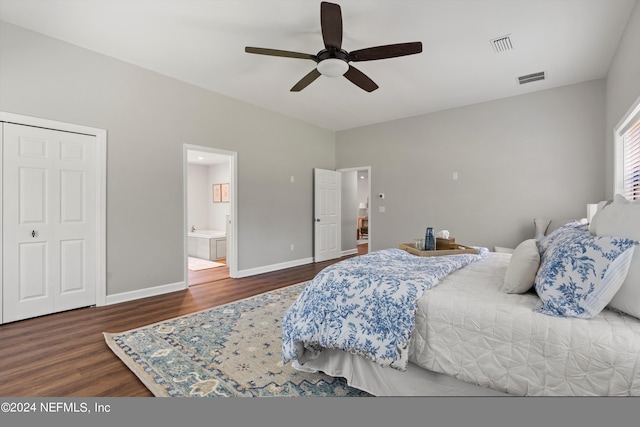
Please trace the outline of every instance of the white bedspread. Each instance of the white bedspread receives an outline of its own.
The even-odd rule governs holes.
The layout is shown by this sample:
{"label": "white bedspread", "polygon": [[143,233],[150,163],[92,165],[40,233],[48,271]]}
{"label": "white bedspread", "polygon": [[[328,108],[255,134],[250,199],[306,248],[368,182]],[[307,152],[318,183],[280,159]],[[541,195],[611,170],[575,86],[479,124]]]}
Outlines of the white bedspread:
{"label": "white bedspread", "polygon": [[640,395],[640,320],[606,309],[594,319],[561,318],[533,312],[538,298],[534,293],[522,295],[507,294],[499,291],[511,254],[491,253],[488,257],[451,274],[437,286],[425,293],[418,303],[415,329],[410,343],[409,360],[426,369],[450,375],[461,380],[515,395],[566,395],[591,396]]}

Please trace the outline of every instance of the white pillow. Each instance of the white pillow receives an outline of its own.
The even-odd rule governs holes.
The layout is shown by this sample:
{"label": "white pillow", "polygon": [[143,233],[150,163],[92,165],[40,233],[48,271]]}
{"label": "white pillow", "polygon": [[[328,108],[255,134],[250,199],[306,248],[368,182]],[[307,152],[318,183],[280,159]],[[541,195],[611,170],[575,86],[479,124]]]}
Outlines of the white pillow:
{"label": "white pillow", "polygon": [[594,214],[589,225],[589,230],[591,235],[595,236],[597,235],[596,231],[597,223],[598,218],[600,213],[604,207],[612,202],[612,200],[607,200],[609,201],[602,201],[597,204],[596,212]]}
{"label": "white pillow", "polygon": [[[618,236],[640,241],[640,201],[631,202],[621,195],[617,194],[611,203],[598,209],[594,217],[596,236]],[[636,249],[631,261],[628,273],[621,287],[609,304],[609,307],[640,319],[640,249]]]}
{"label": "white pillow", "polygon": [[535,288],[541,300],[534,311],[552,316],[586,318],[591,318],[599,314],[612,299],[621,287],[627,274],[637,241],[619,237],[603,237],[591,236],[586,227],[565,227],[558,230],[555,237],[541,257],[541,264],[535,279]]}
{"label": "white pillow", "polygon": [[529,239],[520,243],[515,249],[511,257],[511,259],[506,271],[505,278],[501,290],[506,293],[521,294],[526,292],[533,287],[537,271],[540,265],[540,257],[537,246],[536,239]]}

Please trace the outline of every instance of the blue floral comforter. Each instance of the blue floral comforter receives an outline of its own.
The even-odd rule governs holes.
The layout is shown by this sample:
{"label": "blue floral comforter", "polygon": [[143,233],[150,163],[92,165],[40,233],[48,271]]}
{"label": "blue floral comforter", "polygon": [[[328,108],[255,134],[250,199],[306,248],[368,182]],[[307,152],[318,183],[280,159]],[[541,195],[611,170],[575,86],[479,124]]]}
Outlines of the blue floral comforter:
{"label": "blue floral comforter", "polygon": [[340,349],[363,356],[383,366],[388,366],[405,371],[408,357],[408,347],[414,325],[416,302],[422,295],[450,273],[482,258],[489,252],[487,248],[479,248],[479,255],[469,254],[432,257],[419,257],[400,249],[386,249],[347,259],[323,269],[305,288],[283,317],[282,330],[283,345],[281,354],[283,363],[295,361],[301,365],[317,356],[323,348]]}

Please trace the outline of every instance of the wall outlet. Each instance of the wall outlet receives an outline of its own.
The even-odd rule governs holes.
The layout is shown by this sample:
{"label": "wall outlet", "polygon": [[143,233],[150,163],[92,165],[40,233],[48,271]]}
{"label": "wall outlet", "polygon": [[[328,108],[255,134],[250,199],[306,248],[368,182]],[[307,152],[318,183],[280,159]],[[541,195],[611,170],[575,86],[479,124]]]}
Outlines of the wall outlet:
{"label": "wall outlet", "polygon": [[385,206],[379,206],[379,213],[385,213]]}

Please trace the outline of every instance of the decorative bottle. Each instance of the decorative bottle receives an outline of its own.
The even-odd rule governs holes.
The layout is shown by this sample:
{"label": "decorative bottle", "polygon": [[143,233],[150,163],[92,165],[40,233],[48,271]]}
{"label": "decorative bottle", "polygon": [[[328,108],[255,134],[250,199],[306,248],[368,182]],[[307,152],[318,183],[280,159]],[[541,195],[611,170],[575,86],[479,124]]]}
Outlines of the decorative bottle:
{"label": "decorative bottle", "polygon": [[424,247],[424,250],[435,250],[436,248],[435,238],[434,234],[433,229],[432,227],[427,227],[426,232]]}

